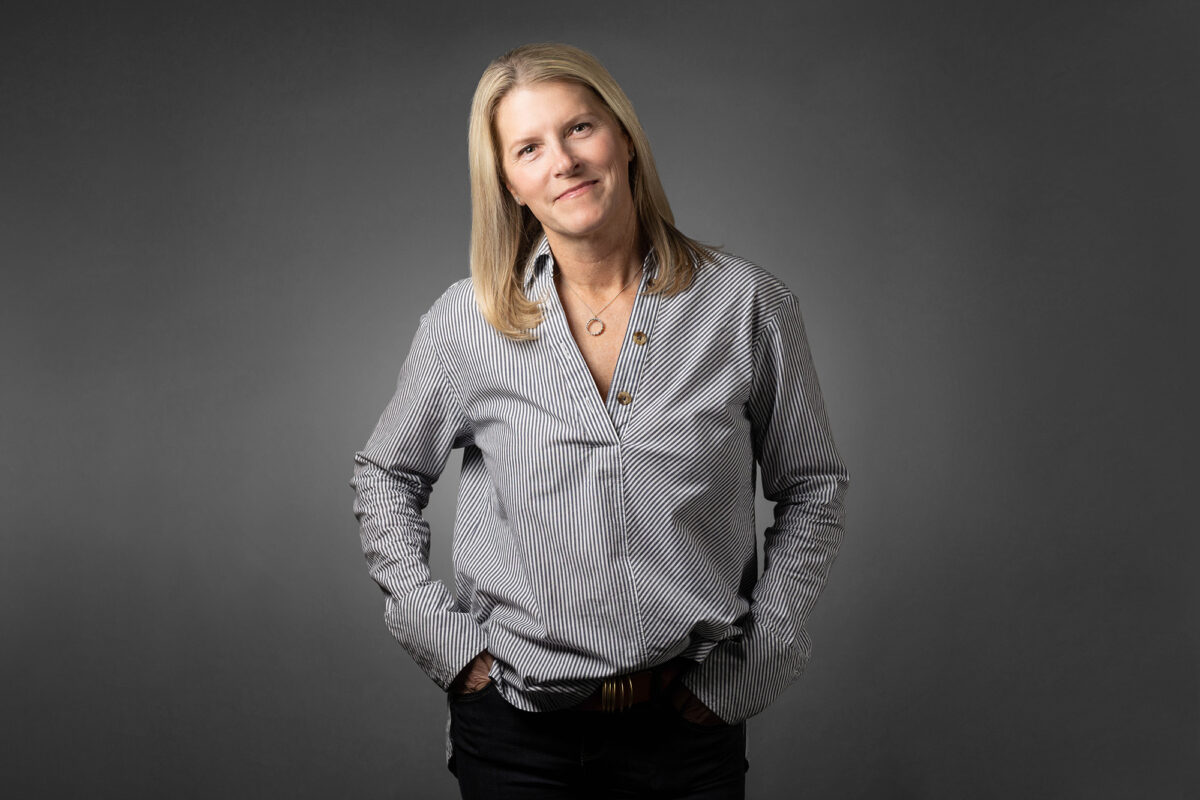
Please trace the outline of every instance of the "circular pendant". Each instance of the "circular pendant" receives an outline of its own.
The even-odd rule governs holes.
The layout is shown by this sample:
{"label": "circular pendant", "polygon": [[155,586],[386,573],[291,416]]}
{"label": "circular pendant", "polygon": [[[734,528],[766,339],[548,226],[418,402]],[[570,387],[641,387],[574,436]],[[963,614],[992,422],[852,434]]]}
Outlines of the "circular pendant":
{"label": "circular pendant", "polygon": [[[597,336],[603,333],[605,326],[604,322],[597,317],[592,317],[586,324],[585,328],[590,335]],[[598,325],[598,329],[593,330],[593,326],[594,324]]]}

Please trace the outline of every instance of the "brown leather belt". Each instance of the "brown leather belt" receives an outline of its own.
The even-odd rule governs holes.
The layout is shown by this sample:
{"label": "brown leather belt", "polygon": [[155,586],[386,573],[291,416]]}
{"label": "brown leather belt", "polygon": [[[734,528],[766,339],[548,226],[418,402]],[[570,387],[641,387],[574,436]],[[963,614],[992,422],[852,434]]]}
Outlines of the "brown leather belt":
{"label": "brown leather belt", "polygon": [[678,658],[657,667],[632,673],[610,677],[604,680],[600,687],[575,708],[579,710],[591,711],[614,712],[623,711],[635,705],[649,701],[668,687],[685,669],[691,662],[685,659]]}

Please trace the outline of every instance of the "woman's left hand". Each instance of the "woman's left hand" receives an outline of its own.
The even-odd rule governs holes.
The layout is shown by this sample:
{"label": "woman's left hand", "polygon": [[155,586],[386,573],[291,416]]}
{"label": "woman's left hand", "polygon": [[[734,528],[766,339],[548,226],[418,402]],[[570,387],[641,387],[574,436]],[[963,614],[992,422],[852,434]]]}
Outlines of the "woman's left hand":
{"label": "woman's left hand", "polygon": [[672,704],[684,719],[695,724],[710,726],[723,725],[728,724],[713,712],[680,681],[676,681],[670,698]]}

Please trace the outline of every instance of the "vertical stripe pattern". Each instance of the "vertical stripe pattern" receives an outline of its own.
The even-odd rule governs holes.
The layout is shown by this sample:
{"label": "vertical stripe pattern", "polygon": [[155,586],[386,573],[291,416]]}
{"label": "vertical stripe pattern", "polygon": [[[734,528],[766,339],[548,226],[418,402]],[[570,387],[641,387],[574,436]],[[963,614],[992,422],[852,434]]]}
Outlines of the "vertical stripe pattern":
{"label": "vertical stripe pattern", "polygon": [[[596,690],[603,678],[655,666],[679,655],[698,662],[684,680],[707,707],[735,724],[763,709],[802,672],[811,652],[805,624],[823,587],[843,534],[847,472],[833,442],[796,297],[779,279],[746,260],[723,253],[698,268],[692,287],[669,298],[643,291],[656,263],[648,255],[607,399],[602,399],[572,338],[553,282],[554,259],[544,238],[524,269],[528,295],[543,301],[544,319],[532,341],[514,342],[496,333],[477,311],[470,280],[456,281],[422,317],[392,398],[364,449],[355,455],[354,507],[371,576],[385,592],[387,627],[442,689],[485,646],[496,658],[492,676],[507,701],[530,711],[568,708]],[[463,452],[453,543],[454,589],[430,578],[428,565],[429,527],[422,515],[430,491],[454,448]],[[766,498],[775,504],[758,573],[754,516],[756,469]]]}

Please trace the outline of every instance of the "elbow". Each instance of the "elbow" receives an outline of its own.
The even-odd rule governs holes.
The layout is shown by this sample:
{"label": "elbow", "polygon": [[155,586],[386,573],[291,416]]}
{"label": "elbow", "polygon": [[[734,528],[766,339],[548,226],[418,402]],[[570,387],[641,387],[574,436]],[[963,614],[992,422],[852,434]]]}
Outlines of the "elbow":
{"label": "elbow", "polygon": [[360,451],[355,453],[353,461],[354,465],[349,482],[349,486],[357,492],[361,489],[365,482],[366,471],[375,465]]}

